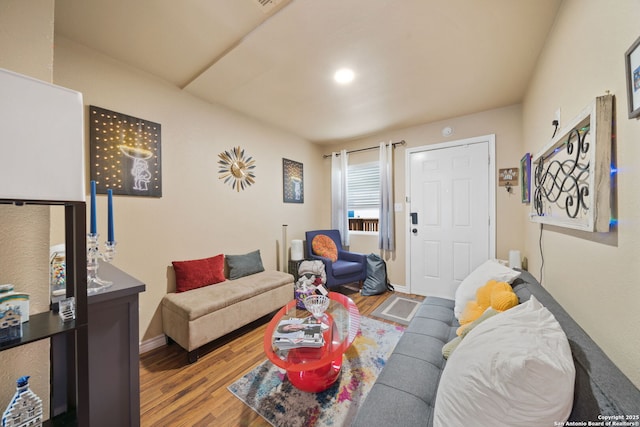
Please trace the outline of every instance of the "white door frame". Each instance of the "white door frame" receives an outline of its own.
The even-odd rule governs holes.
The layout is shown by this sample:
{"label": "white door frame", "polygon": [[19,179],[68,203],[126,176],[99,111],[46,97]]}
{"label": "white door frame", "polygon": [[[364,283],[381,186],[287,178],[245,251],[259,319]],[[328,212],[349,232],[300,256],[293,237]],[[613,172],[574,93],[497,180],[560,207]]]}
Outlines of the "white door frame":
{"label": "white door frame", "polygon": [[489,161],[489,252],[490,258],[495,258],[496,250],[496,178],[495,155],[495,134],[486,135],[436,144],[426,145],[405,150],[405,180],[406,210],[407,214],[405,217],[405,251],[406,257],[405,264],[405,276],[407,291],[410,294],[412,289],[411,278],[411,241],[410,237],[411,229],[411,223],[409,217],[411,210],[411,202],[409,199],[411,192],[411,155],[418,152],[457,147],[475,143],[488,143]]}

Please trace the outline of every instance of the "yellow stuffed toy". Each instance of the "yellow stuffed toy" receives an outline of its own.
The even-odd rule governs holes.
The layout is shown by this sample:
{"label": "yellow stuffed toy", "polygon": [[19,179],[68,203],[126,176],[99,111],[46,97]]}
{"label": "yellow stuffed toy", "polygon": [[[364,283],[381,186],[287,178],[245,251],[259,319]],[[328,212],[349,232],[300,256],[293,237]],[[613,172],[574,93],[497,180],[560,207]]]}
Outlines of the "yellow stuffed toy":
{"label": "yellow stuffed toy", "polygon": [[518,298],[509,284],[505,282],[499,282],[495,280],[490,280],[483,286],[478,289],[476,293],[476,301],[472,301],[468,302],[459,319],[460,327],[456,332],[460,336],[464,330],[470,324],[477,319],[490,307],[499,312],[504,311],[517,305],[518,303]]}

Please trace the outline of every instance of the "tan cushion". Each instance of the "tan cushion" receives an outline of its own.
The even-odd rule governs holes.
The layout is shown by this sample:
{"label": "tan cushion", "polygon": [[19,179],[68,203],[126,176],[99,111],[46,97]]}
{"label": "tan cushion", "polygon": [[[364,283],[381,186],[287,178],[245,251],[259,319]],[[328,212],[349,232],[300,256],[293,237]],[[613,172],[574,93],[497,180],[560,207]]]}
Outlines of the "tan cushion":
{"label": "tan cushion", "polygon": [[190,321],[197,319],[207,314],[268,291],[283,286],[292,286],[294,276],[282,272],[269,270],[247,276],[231,281],[227,281],[211,286],[195,289],[180,293],[172,293],[165,295],[162,302],[163,306],[183,316]]}

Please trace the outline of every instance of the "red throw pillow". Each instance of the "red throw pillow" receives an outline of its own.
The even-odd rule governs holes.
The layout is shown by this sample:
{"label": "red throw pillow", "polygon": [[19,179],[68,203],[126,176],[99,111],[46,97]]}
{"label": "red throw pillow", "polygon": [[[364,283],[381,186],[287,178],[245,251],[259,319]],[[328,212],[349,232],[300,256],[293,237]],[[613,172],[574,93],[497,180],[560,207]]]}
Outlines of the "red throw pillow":
{"label": "red throw pillow", "polygon": [[172,261],[176,278],[176,292],[182,292],[222,282],[226,280],[224,276],[224,255],[220,254],[213,257],[203,259],[183,261]]}
{"label": "red throw pillow", "polygon": [[318,234],[313,238],[312,243],[312,249],[315,254],[324,257],[329,258],[333,262],[337,261],[337,247],[335,243],[329,236]]}

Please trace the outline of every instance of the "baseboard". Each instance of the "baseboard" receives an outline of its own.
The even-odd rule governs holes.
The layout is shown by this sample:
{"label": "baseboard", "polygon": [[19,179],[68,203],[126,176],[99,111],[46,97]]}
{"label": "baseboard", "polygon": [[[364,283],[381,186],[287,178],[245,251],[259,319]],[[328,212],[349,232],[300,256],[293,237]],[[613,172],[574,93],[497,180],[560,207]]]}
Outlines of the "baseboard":
{"label": "baseboard", "polygon": [[409,293],[406,285],[402,285],[392,284],[393,288],[394,286],[394,291],[402,293]]}
{"label": "baseboard", "polygon": [[145,341],[141,342],[139,346],[139,354],[142,354],[152,350],[166,345],[166,335],[162,334],[158,336]]}

